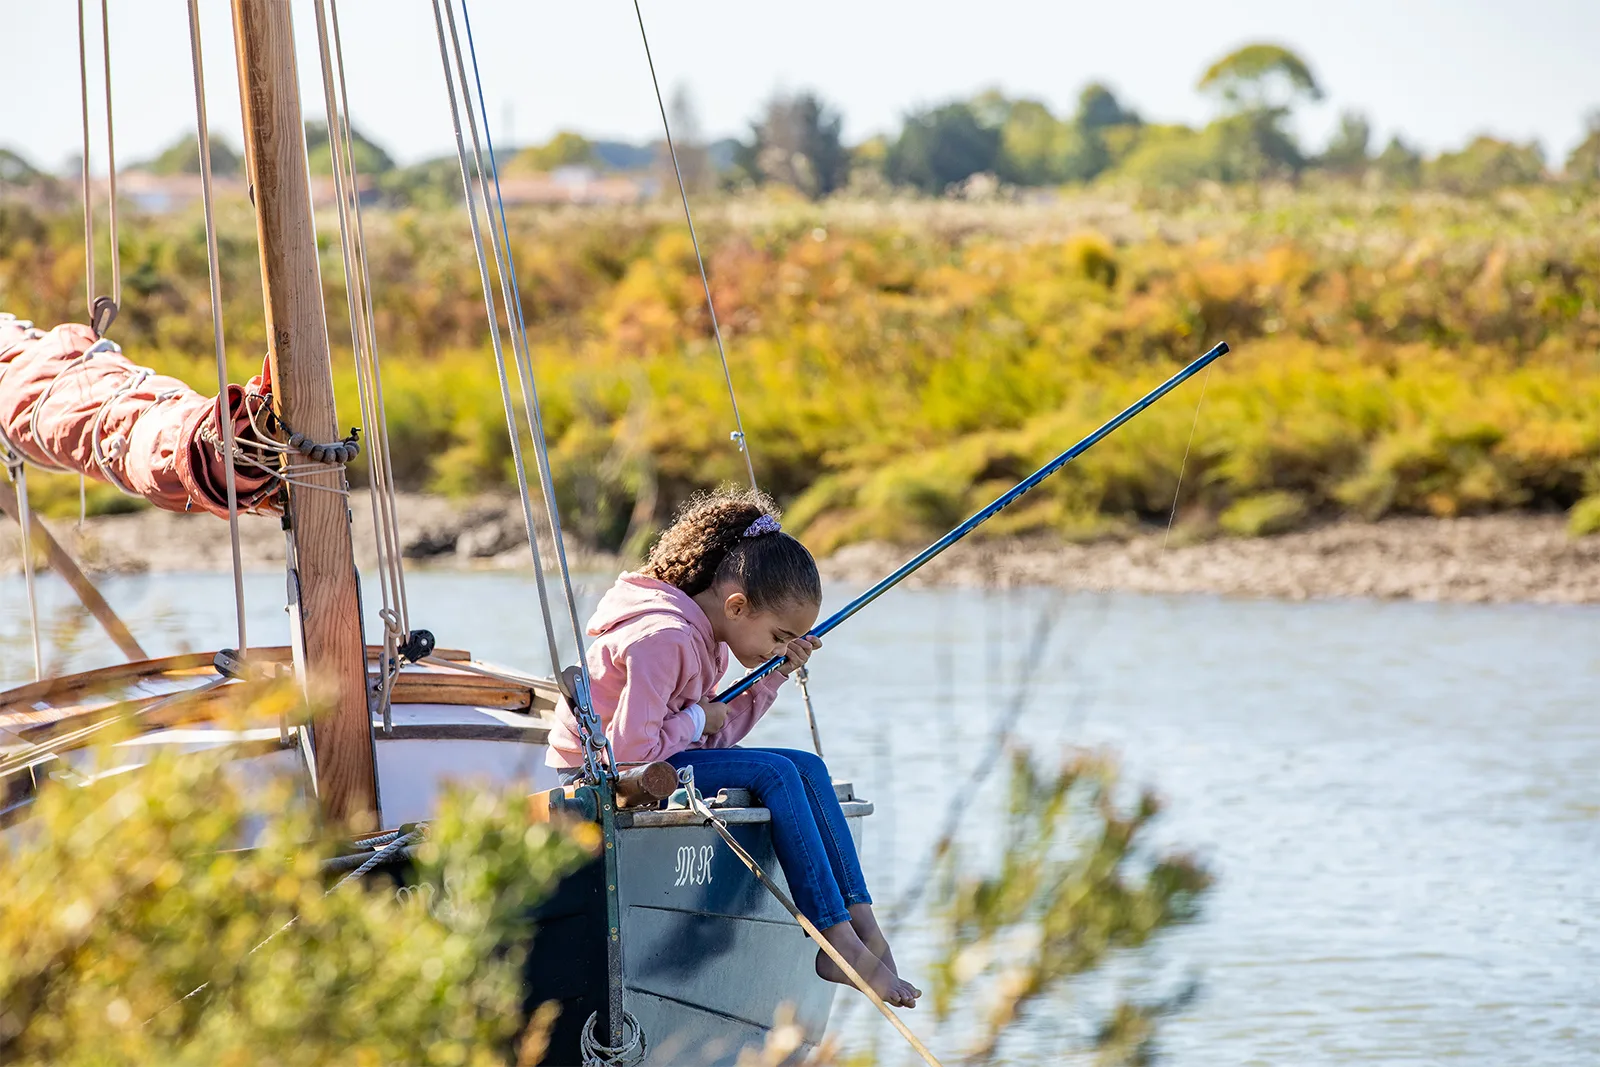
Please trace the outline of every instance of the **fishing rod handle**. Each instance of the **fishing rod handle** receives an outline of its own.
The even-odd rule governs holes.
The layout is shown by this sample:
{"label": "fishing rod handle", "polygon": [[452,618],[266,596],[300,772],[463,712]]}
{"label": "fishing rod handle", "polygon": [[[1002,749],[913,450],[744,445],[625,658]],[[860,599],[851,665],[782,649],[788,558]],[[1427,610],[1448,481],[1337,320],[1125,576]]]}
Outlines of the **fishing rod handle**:
{"label": "fishing rod handle", "polygon": [[[936,556],[1032,489],[1171,391],[1230,350],[1226,342],[1220,342],[1068,449],[1054,458],[940,538],[812,630],[807,636],[822,637]],[[713,699],[723,704],[740,695],[788,658],[781,654],[770,659]]]}

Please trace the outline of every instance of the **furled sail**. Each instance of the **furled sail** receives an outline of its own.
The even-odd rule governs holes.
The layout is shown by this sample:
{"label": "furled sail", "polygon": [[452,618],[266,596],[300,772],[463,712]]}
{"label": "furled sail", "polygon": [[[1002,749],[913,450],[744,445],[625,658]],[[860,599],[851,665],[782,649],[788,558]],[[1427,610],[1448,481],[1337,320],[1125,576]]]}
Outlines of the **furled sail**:
{"label": "furled sail", "polygon": [[[182,382],[131,362],[114,342],[97,338],[88,325],[67,322],[46,333],[8,314],[0,313],[0,447],[39,467],[86,474],[169,511],[201,510],[227,516],[227,463],[222,446],[216,398],[201,395]],[[229,385],[227,402],[236,441],[236,492],[240,511],[277,513],[276,443],[269,437],[270,387],[263,373],[245,385]]]}

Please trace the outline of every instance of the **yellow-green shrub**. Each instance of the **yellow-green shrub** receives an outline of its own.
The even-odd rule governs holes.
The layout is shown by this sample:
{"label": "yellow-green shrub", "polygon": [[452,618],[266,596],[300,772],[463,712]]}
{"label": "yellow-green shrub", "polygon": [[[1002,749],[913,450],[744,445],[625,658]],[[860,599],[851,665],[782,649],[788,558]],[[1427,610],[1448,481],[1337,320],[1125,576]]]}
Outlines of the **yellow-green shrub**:
{"label": "yellow-green shrub", "polygon": [[[245,794],[223,760],[205,754],[159,758],[142,770],[105,777],[90,785],[47,783],[28,822],[0,837],[0,1061],[19,1065],[424,1063],[495,1064],[513,1060],[522,1014],[518,953],[503,950],[526,932],[526,911],[586,854],[578,844],[546,826],[530,824],[522,797],[461,793],[448,799],[416,857],[418,883],[434,888],[401,901],[393,890],[351,883],[328,895],[319,864],[331,850],[288,782]],[[252,824],[263,828],[252,849],[237,849]]]}

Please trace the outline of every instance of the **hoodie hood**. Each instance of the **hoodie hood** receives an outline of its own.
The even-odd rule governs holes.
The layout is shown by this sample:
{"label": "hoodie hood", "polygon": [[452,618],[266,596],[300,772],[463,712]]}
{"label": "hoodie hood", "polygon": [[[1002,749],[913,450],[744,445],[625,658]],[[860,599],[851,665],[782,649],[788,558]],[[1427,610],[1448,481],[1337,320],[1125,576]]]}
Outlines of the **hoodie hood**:
{"label": "hoodie hood", "polygon": [[599,637],[625,624],[649,615],[664,615],[685,623],[710,644],[715,645],[709,619],[689,595],[669,583],[634,572],[624,572],[603,597],[588,623],[587,632],[590,637]]}

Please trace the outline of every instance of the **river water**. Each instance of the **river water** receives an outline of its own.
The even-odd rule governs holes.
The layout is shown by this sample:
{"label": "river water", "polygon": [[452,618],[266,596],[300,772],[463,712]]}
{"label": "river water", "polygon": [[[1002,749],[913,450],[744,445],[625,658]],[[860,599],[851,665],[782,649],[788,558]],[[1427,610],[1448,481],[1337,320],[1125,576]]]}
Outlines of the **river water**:
{"label": "river water", "polygon": [[[1159,1050],[1170,1064],[1592,1064],[1600,1058],[1600,609],[1351,602],[1284,603],[1212,598],[1023,591],[899,590],[837,632],[814,661],[813,688],[829,763],[878,806],[868,825],[863,859],[880,908],[906,894],[939,828],[950,786],[972,771],[1001,712],[1020,698],[1019,737],[1042,759],[1077,743],[1114,747],[1130,781],[1155,785],[1168,801],[1160,837],[1198,851],[1218,877],[1200,920],[1067,995],[1035,1006],[1007,1047],[1011,1062],[1064,1062],[1060,1049],[1081,1041],[1113,993],[1161,994],[1193,979],[1199,995],[1163,1024]],[[531,582],[503,574],[423,572],[410,576],[412,622],[485,659],[546,670]],[[234,643],[231,587],[225,575],[109,578],[104,590],[155,654]],[[44,619],[57,669],[90,667],[116,658],[99,634],[74,624],[64,588],[45,578]],[[21,580],[0,578],[0,685],[26,680],[31,672]],[[835,1023],[848,1048],[876,1045],[884,1064],[907,1062],[882,1021],[840,993]],[[249,576],[252,644],[285,642],[281,576]],[[980,858],[1005,777],[1003,767],[969,796],[961,837]],[[810,736],[789,685],[751,742],[806,747]],[[922,908],[908,918],[897,947],[903,970],[915,979],[937,937],[938,920]],[[924,1009],[909,1017],[938,1050],[961,1048],[964,1020],[941,1028]],[[1032,647],[1043,647],[1027,687],[1018,686]],[[826,611],[855,590],[830,586]],[[581,598],[590,603],[604,583],[588,581]]]}

